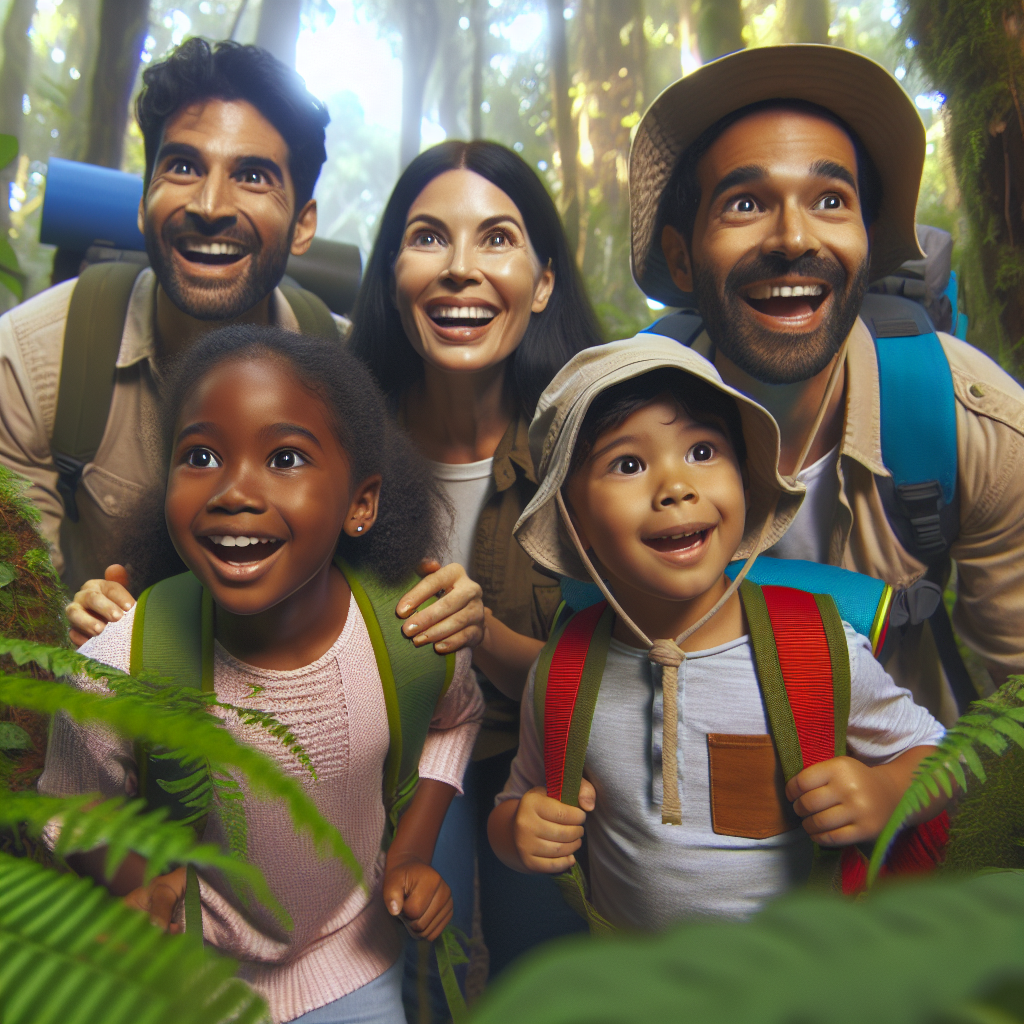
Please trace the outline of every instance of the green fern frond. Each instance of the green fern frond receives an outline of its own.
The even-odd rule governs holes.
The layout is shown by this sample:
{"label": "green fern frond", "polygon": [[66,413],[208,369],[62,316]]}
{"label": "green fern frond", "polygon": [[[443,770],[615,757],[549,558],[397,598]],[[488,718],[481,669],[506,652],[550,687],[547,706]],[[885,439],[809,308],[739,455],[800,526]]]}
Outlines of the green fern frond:
{"label": "green fern frond", "polygon": [[179,821],[168,821],[166,807],[146,813],[144,800],[119,797],[103,800],[98,793],[59,797],[23,792],[6,794],[0,805],[0,825],[25,824],[30,835],[40,836],[48,821],[59,819],[62,827],[53,852],[62,857],[107,845],[105,872],[112,878],[131,849],[147,859],[146,881],[183,863],[218,870],[238,889],[256,897],[289,929],[293,926],[290,917],[274,896],[258,868],[234,854],[225,854],[216,845],[199,843],[193,829]]}
{"label": "green fern frond", "polygon": [[359,882],[363,882],[361,867],[338,830],[325,819],[303,787],[267,755],[234,739],[214,716],[168,709],[145,698],[134,696],[83,691],[66,683],[0,674],[0,702],[49,714],[62,711],[76,721],[102,723],[127,738],[167,750],[183,750],[190,757],[206,759],[212,764],[236,770],[244,777],[254,794],[263,798],[280,798],[287,804],[296,829],[308,832],[320,854],[333,854],[341,860]]}
{"label": "green fern frond", "polygon": [[90,881],[56,873],[24,859],[0,854],[0,995],[4,1024],[38,1024],[42,1021],[87,1021],[93,1024],[256,1024],[270,1020],[265,1004],[247,985],[233,977],[237,964],[205,950],[184,935],[168,936],[152,926],[145,915],[129,909]]}
{"label": "green fern frond", "polygon": [[987,776],[978,750],[984,748],[997,756],[1001,755],[1014,743],[1024,748],[1024,677],[1012,677],[993,696],[973,702],[968,711],[948,731],[934,753],[921,761],[910,784],[875,844],[868,870],[868,886],[874,882],[883,864],[891,843],[910,817],[923,809],[941,794],[952,798],[955,784],[962,791],[968,790],[968,780],[961,763],[965,764],[980,783],[984,783]]}

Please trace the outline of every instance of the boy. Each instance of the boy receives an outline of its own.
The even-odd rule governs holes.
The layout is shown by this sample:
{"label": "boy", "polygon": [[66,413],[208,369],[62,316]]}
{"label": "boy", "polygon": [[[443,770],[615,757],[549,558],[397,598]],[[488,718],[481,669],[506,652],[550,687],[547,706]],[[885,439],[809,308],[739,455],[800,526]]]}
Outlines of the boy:
{"label": "boy", "polygon": [[[598,912],[615,926],[651,930],[695,913],[742,917],[809,876],[814,841],[830,848],[874,839],[880,833],[922,759],[942,737],[944,729],[889,678],[872,656],[870,642],[843,623],[851,680],[847,740],[852,757],[831,757],[792,776],[782,794],[743,603],[736,592],[682,644],[686,654],[676,676],[677,699],[662,716],[661,668],[652,674],[646,638],[675,638],[697,623],[728,593],[727,564],[775,544],[797,512],[802,488],[778,475],[779,432],[769,413],[723,383],[711,363],[668,339],[642,333],[637,338],[584,351],[566,365],[541,398],[529,438],[542,485],[517,526],[517,537],[538,564],[563,575],[587,581],[596,571],[614,596],[615,618],[590,730],[577,809],[551,798],[545,792],[545,767],[534,714],[522,714],[520,749],[489,822],[489,839],[501,860],[520,871],[560,873],[572,867],[586,820],[592,898]],[[678,787],[679,827],[661,824],[675,794],[663,791],[662,737],[677,727],[676,772],[665,776]],[[523,700],[533,707],[536,664]]]}

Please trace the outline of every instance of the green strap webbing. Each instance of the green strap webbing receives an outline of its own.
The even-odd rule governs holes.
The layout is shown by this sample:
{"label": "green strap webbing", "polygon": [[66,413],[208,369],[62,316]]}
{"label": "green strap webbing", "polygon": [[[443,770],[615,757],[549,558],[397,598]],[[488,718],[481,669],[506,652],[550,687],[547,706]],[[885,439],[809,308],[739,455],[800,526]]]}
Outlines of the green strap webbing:
{"label": "green strap webbing", "polygon": [[840,614],[833,598],[826,594],[814,594],[814,598],[820,614],[829,650],[832,672],[835,741],[834,756],[843,756],[846,752],[846,735],[850,711],[851,689],[851,671],[848,648]]}
{"label": "green strap webbing", "polygon": [[[339,558],[335,562],[344,574],[367,627],[382,682],[388,718],[390,742],[385,768],[384,797],[392,829],[396,826],[398,817],[415,792],[420,754],[436,708],[451,683],[455,669],[455,655],[438,656],[430,643],[418,648],[402,632],[403,620],[398,619],[395,609],[401,597],[419,581],[417,577],[400,585],[386,587]],[[422,608],[434,602],[433,596],[418,607]]]}
{"label": "green strap webbing", "polygon": [[111,262],[91,265],[82,272],[73,289],[64,335],[59,385],[51,444],[52,450],[87,463],[94,457],[104,434],[113,393],[116,361],[120,348],[130,297],[136,281],[144,267],[135,263]]}
{"label": "green strap webbing", "polygon": [[745,578],[740,585],[740,594],[747,619],[758,679],[765,705],[770,729],[783,770],[787,782],[804,768],[800,743],[783,677],[771,622],[765,600],[760,587]]}
{"label": "green strap webbing", "polygon": [[338,325],[326,304],[315,294],[307,290],[283,284],[280,287],[298,322],[300,334],[320,337],[333,341],[339,340],[340,336]]}
{"label": "green strap webbing", "polygon": [[598,622],[589,644],[571,717],[565,756],[561,802],[573,806],[578,806],[578,798],[595,707],[605,667],[615,616],[614,610],[609,606],[604,612]]}

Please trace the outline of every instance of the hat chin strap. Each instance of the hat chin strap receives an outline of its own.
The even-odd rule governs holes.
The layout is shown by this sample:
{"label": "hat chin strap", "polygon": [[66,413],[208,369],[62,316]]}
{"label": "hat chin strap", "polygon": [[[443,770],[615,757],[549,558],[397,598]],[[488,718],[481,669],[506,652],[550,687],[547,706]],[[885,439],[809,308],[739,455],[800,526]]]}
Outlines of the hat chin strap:
{"label": "hat chin strap", "polygon": [[[737,591],[762,549],[762,543],[779,501],[778,494],[762,525],[752,551],[731,583],[709,611],[674,639],[650,639],[625,611],[600,576],[583,546],[572,522],[560,489],[556,492],[556,500],[560,515],[577,553],[592,579],[618,616],[648,649],[649,660],[662,666],[663,707],[662,773],[663,790],[662,824],[682,825],[682,819],[677,756],[678,732],[678,669],[687,656],[681,645],[709,621],[730,599]],[[804,466],[834,393],[846,356],[849,335],[841,347],[834,362],[820,406],[791,475],[794,480]]]}

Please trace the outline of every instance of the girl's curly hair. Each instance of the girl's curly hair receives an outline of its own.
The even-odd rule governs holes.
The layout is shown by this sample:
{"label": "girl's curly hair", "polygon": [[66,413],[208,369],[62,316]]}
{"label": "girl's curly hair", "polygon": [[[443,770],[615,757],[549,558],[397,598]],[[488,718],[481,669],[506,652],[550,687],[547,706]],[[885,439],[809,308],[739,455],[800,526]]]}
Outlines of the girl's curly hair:
{"label": "girl's curly hair", "polygon": [[[233,325],[215,330],[198,341],[171,369],[162,402],[165,464],[169,464],[174,425],[185,401],[214,367],[227,360],[274,359],[329,411],[337,438],[348,456],[354,482],[378,473],[383,477],[377,519],[368,533],[353,538],[342,532],[337,552],[353,565],[363,568],[385,583],[399,583],[409,577],[421,560],[441,553],[451,527],[451,508],[428,466],[388,414],[383,396],[366,367],[335,341],[292,333],[280,328],[249,325]],[[140,591],[155,581],[186,570],[170,541],[163,515],[163,491],[143,500],[129,519],[139,526],[126,540],[125,551],[133,590]]]}

